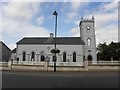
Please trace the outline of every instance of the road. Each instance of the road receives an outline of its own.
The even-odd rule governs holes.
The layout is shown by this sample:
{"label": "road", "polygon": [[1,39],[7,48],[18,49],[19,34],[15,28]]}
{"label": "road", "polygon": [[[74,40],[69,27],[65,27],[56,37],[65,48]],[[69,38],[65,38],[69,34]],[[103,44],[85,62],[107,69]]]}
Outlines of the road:
{"label": "road", "polygon": [[87,72],[17,72],[11,71],[13,72],[6,71],[2,73],[2,87],[5,88],[117,88],[118,86],[118,72]]}

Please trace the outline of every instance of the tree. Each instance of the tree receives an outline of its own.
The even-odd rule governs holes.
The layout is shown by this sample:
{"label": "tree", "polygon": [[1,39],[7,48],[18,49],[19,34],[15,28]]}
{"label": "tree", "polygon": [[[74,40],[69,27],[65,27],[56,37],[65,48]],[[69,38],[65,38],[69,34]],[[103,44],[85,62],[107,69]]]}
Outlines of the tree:
{"label": "tree", "polygon": [[115,60],[120,60],[120,43],[116,43],[112,42],[111,43],[107,45],[106,42],[102,44],[100,42],[97,48],[98,52],[97,56],[98,58],[98,60],[111,60],[112,57],[114,61]]}
{"label": "tree", "polygon": [[108,50],[106,43],[106,42],[102,44],[100,43],[99,42],[98,49],[99,51],[97,57],[98,55],[98,59],[103,60],[108,60],[109,58],[108,59],[109,55]]}
{"label": "tree", "polygon": [[111,42],[108,46],[110,54],[111,57],[115,60],[119,60],[120,58],[120,42],[118,43]]}

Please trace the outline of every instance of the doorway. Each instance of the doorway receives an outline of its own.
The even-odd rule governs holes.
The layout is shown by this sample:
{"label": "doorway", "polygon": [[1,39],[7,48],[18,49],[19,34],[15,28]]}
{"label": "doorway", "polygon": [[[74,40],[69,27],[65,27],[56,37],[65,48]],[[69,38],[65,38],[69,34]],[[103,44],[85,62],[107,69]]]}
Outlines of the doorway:
{"label": "doorway", "polygon": [[89,62],[92,62],[92,56],[90,55],[89,54],[87,58]]}

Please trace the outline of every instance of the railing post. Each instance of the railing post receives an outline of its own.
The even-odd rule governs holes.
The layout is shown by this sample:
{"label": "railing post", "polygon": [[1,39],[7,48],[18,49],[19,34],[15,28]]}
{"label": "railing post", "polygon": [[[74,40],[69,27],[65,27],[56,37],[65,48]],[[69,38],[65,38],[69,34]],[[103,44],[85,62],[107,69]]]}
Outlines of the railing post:
{"label": "railing post", "polygon": [[46,57],[44,63],[44,71],[48,71],[48,63],[50,59],[49,57]]}
{"label": "railing post", "polygon": [[86,58],[84,61],[84,65],[85,71],[88,71],[88,60]]}
{"label": "railing post", "polygon": [[8,60],[8,66],[9,70],[12,70],[12,58],[9,62]]}
{"label": "railing post", "polygon": [[113,58],[111,58],[111,62],[113,63]]}
{"label": "railing post", "polygon": [[44,71],[48,71],[48,61],[45,61],[44,64]]}

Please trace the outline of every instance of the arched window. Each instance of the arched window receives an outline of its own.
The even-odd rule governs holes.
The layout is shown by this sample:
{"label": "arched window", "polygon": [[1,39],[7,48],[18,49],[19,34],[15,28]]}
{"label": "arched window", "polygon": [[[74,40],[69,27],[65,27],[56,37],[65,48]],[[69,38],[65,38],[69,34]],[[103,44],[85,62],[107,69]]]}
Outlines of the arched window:
{"label": "arched window", "polygon": [[40,54],[41,55],[40,60],[43,61],[45,60],[45,52],[43,51],[41,51]]}
{"label": "arched window", "polygon": [[31,61],[34,60],[35,60],[35,54],[34,50],[31,54]]}
{"label": "arched window", "polygon": [[73,62],[76,62],[76,53],[74,51],[73,56]]}
{"label": "arched window", "polygon": [[87,45],[90,46],[91,46],[91,39],[89,37],[87,40]]}
{"label": "arched window", "polygon": [[41,55],[41,61],[44,61],[45,59],[44,55]]}
{"label": "arched window", "polygon": [[26,59],[26,52],[23,52],[23,61],[27,60]]}
{"label": "arched window", "polygon": [[64,52],[63,55],[63,62],[66,62],[66,52]]}

